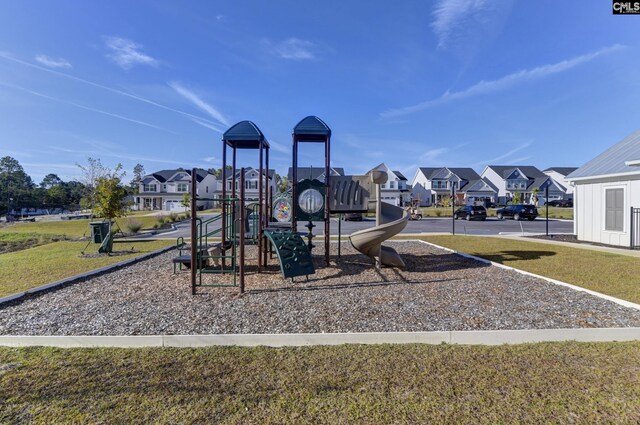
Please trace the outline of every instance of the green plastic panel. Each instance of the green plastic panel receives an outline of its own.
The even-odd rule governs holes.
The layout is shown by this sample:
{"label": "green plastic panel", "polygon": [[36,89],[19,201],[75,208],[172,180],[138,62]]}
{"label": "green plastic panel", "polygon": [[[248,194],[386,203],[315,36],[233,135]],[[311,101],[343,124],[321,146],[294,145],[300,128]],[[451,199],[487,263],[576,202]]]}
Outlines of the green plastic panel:
{"label": "green plastic panel", "polygon": [[270,240],[274,247],[280,263],[282,273],[284,278],[290,278],[298,276],[305,276],[315,273],[311,255],[307,246],[299,234],[289,231],[264,231],[265,236]]}

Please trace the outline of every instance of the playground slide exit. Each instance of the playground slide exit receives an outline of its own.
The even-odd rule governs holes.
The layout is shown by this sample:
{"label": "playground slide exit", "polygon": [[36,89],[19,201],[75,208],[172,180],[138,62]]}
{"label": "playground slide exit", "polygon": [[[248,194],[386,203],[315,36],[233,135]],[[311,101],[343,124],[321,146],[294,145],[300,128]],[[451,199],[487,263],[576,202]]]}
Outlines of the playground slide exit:
{"label": "playground slide exit", "polygon": [[401,232],[407,224],[409,217],[408,212],[400,207],[389,204],[385,202],[381,202],[380,225],[367,229],[355,232],[350,236],[350,240],[353,247],[357,250],[373,260],[380,254],[380,260],[382,265],[401,268],[405,266],[404,262],[397,252],[393,248],[386,246],[380,246],[383,242]]}

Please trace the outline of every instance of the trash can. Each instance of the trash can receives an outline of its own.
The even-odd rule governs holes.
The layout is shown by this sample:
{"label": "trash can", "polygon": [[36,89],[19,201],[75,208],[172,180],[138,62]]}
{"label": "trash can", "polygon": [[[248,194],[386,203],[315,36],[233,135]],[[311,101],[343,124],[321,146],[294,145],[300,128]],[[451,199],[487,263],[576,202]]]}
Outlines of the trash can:
{"label": "trash can", "polygon": [[94,243],[101,244],[110,231],[110,222],[90,222],[89,224],[91,228],[91,236]]}

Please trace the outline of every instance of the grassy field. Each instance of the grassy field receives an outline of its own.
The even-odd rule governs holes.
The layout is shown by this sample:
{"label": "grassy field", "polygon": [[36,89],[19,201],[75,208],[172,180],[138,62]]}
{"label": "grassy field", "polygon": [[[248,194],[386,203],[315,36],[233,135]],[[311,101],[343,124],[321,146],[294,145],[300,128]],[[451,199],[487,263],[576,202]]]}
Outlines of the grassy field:
{"label": "grassy field", "polygon": [[640,274],[640,259],[627,256],[583,249],[525,241],[486,237],[434,235],[422,237],[423,240],[480,257],[516,268],[559,280],[636,303],[640,303],[640,286],[637,281]]}
{"label": "grassy field", "polygon": [[[116,240],[112,248],[117,255],[91,258],[81,257],[81,250],[85,248],[88,242],[68,241],[55,242],[29,249],[0,255],[0,297],[16,293],[48,283],[144,254],[175,243],[165,240],[151,241],[123,242]],[[91,244],[86,252],[87,254],[97,252],[98,244]],[[135,253],[121,254],[116,251],[127,251],[133,249]]]}
{"label": "grassy field", "polygon": [[[424,217],[452,217],[452,209],[449,207],[423,207],[421,209]],[[569,208],[549,207],[549,218],[562,219],[573,219],[573,209]],[[546,217],[546,207],[538,207],[539,219]],[[486,210],[489,217],[495,217],[497,209],[491,208]]]}
{"label": "grassy field", "polygon": [[362,424],[404,423],[638,423],[640,419],[640,342],[623,343],[550,343],[496,347],[438,345],[323,346],[299,348],[250,348],[224,347],[200,349],[102,349],[0,348],[0,423],[200,423],[251,424],[357,423]]}
{"label": "grassy field", "polygon": [[[71,238],[79,238],[85,236],[90,236],[90,231],[89,222],[93,220],[84,219],[79,220],[64,220],[16,223],[0,227],[0,235],[10,233],[33,234],[64,236]],[[116,222],[124,232],[128,232],[126,225],[129,220],[136,220],[142,224],[142,229],[152,229],[155,224],[158,223],[158,218],[154,216],[136,216],[118,218]],[[101,221],[101,219],[96,219],[93,221]]]}

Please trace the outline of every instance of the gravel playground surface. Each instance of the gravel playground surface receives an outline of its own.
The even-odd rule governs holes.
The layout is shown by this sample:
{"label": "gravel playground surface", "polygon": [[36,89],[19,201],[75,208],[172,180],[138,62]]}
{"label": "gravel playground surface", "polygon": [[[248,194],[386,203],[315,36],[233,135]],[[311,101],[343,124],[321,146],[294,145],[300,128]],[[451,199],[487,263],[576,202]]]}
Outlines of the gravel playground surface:
{"label": "gravel playground surface", "polygon": [[[265,273],[255,274],[256,247],[247,247],[248,260],[245,295],[239,296],[237,288],[199,288],[196,297],[190,294],[188,271],[172,274],[171,259],[176,253],[169,252],[122,269],[0,307],[0,335],[113,335],[360,332],[524,329],[603,327],[640,327],[640,312],[585,293],[461,257],[419,242],[394,242],[388,244],[396,248],[407,264],[406,270],[384,268],[378,272],[366,257],[358,253],[348,244],[343,244],[341,259],[332,251],[331,267],[325,268],[321,256],[315,257],[317,271],[307,283],[303,277],[293,284],[281,277],[279,266],[274,257]],[[220,276],[206,275],[202,280],[223,282]],[[338,251],[335,242],[331,249]]]}

